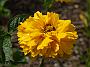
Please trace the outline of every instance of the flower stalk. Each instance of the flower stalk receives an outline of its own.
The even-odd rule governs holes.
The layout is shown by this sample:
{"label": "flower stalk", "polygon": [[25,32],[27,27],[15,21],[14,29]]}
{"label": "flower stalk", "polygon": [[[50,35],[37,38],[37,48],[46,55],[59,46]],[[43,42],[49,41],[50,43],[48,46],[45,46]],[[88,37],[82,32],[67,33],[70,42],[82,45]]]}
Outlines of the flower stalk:
{"label": "flower stalk", "polygon": [[40,65],[40,67],[44,67],[44,58],[42,58]]}
{"label": "flower stalk", "polygon": [[58,59],[57,60],[58,62],[60,67],[64,67],[62,62]]}

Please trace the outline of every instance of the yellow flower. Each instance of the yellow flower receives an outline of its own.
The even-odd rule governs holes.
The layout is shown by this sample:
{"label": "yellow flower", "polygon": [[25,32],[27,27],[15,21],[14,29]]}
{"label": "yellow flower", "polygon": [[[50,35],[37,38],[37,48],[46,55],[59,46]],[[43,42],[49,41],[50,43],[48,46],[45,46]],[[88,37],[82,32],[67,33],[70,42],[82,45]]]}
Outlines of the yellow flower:
{"label": "yellow flower", "polygon": [[63,57],[68,56],[72,54],[73,45],[76,40],[78,37],[76,30],[75,32],[75,27],[73,24],[72,25],[70,20],[63,20],[59,19],[59,15],[55,13],[51,12],[47,12],[47,15],[42,15],[42,12],[41,14],[38,10],[34,15],[34,17],[31,17],[31,16],[22,23],[21,21],[21,23],[18,27],[17,37],[18,36],[19,38],[18,39],[20,47],[22,48],[25,55],[29,54],[33,57],[39,56],[50,57],[54,58],[57,57]]}
{"label": "yellow flower", "polygon": [[62,2],[60,3],[66,2],[67,3],[75,1],[73,0],[54,0],[57,2]]}

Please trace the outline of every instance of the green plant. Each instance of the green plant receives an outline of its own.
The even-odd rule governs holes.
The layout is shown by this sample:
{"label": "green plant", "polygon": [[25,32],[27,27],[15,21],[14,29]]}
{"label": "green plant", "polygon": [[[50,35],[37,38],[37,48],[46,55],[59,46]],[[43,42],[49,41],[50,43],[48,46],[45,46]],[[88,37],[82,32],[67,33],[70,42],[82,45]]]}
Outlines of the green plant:
{"label": "green plant", "polygon": [[10,64],[8,65],[22,63],[26,63],[26,60],[24,55],[22,54],[20,54],[20,50],[17,48],[16,47],[13,52],[13,48],[12,45],[13,45],[11,41],[12,34],[15,30],[16,32],[17,25],[19,25],[19,23],[25,19],[26,15],[17,15],[17,16],[11,19],[10,20],[8,26],[8,31],[4,31],[1,26],[0,29],[0,63],[4,66],[6,64]]}
{"label": "green plant", "polygon": [[10,15],[10,10],[6,8],[5,7],[5,2],[6,4],[7,0],[0,0],[0,17],[4,17],[2,16],[9,17]]}

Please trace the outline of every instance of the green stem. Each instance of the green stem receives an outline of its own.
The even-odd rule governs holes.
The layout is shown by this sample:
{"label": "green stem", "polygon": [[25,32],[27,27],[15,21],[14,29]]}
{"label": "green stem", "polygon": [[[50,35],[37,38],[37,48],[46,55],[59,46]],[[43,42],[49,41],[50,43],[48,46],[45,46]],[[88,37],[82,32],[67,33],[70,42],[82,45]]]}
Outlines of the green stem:
{"label": "green stem", "polygon": [[64,67],[62,63],[58,58],[57,60],[58,62],[60,67]]}
{"label": "green stem", "polygon": [[44,67],[44,58],[42,58],[41,62],[40,67]]}

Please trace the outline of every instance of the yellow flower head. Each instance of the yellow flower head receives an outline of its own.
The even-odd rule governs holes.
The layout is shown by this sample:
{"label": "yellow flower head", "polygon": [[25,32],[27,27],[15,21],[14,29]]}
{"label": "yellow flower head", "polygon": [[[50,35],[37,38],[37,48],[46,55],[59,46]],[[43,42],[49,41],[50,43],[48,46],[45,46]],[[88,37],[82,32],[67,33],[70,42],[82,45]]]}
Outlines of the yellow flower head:
{"label": "yellow flower head", "polygon": [[73,0],[54,0],[57,2],[62,2],[60,3],[66,2],[67,3],[75,1]]}
{"label": "yellow flower head", "polygon": [[34,15],[34,17],[31,17],[31,16],[22,23],[21,21],[21,23],[18,27],[18,29],[17,36],[19,37],[18,40],[21,48],[22,48],[25,55],[29,54],[33,57],[39,56],[50,57],[54,57],[52,58],[59,57],[63,57],[68,56],[72,54],[72,51],[73,45],[76,40],[78,36],[76,30],[75,32],[75,27],[73,24],[72,25],[70,20],[61,20],[59,19],[59,15],[55,13],[51,12],[47,12],[47,15],[42,15],[42,12],[41,14],[38,10]]}

